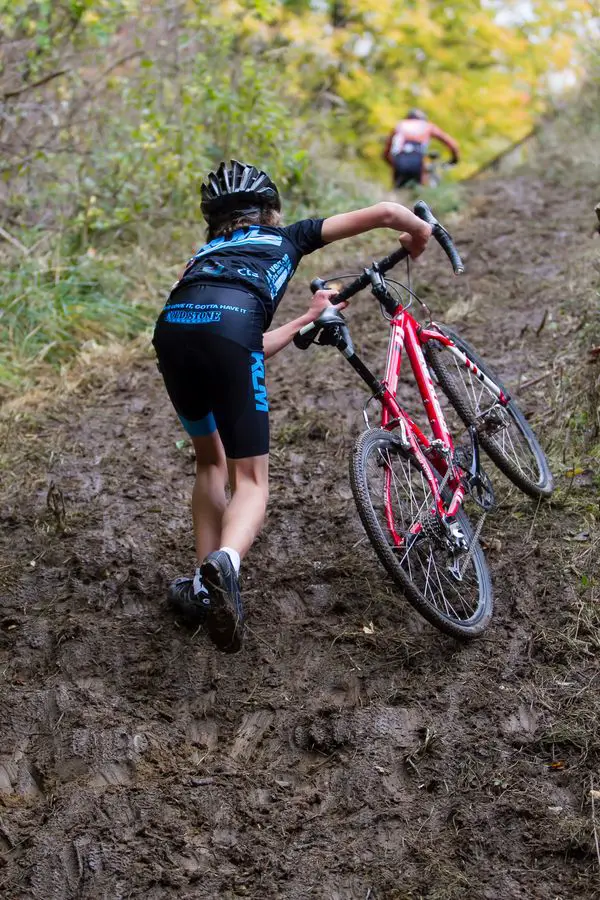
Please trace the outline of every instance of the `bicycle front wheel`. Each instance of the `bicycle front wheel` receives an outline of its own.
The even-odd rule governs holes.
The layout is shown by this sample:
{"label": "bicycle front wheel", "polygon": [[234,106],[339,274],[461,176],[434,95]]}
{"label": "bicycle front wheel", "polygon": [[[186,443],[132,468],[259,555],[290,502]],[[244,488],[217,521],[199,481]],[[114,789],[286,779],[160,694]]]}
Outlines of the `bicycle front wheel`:
{"label": "bicycle front wheel", "polygon": [[[481,446],[496,465],[514,484],[531,497],[549,497],[553,490],[553,480],[546,457],[531,427],[514,400],[510,400],[507,406],[500,405],[494,393],[438,341],[430,340],[425,344],[424,351],[428,364],[435,374],[442,389],[465,425],[476,425]],[[498,378],[466,340],[445,326],[440,330],[474,363],[477,368],[500,388],[505,390]]]}
{"label": "bicycle front wheel", "polygon": [[[491,580],[484,556],[464,509],[458,511],[455,521],[469,550],[458,555],[450,548],[444,529],[436,516],[430,513],[434,506],[434,498],[421,464],[411,453],[404,450],[395,437],[384,429],[372,429],[362,434],[356,443],[350,463],[350,481],[355,501],[365,530],[381,562],[414,608],[433,625],[453,637],[468,639],[479,636],[490,622],[493,610]],[[422,526],[418,536],[411,533],[418,522]]]}

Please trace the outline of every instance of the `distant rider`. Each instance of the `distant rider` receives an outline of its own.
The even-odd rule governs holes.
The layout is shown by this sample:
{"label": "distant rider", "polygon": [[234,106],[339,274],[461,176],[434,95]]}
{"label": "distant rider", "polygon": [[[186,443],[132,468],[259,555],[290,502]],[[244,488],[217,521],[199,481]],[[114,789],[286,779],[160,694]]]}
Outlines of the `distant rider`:
{"label": "distant rider", "polygon": [[393,169],[394,175],[394,187],[399,188],[411,182],[427,184],[427,175],[425,160],[429,142],[433,139],[443,143],[450,151],[452,155],[450,162],[455,165],[459,160],[459,147],[456,141],[428,119],[427,115],[419,109],[411,109],[403,120],[398,123],[387,139],[383,156]]}

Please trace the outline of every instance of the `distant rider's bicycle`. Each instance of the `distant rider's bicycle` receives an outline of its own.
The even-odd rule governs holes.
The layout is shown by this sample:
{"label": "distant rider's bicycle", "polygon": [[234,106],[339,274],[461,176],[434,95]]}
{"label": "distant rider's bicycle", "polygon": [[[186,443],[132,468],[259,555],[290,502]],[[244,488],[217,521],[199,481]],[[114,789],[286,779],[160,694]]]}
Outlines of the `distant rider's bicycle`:
{"label": "distant rider's bicycle", "polygon": [[442,182],[444,177],[444,173],[456,164],[450,160],[442,160],[440,152],[431,150],[426,153],[424,164],[425,179],[424,183],[427,187],[434,188],[438,187]]}
{"label": "distant rider's bicycle", "polygon": [[[469,344],[450,329],[431,321],[429,309],[407,285],[383,277],[385,273],[409,255],[402,247],[356,277],[342,289],[335,301],[340,303],[368,286],[391,325],[384,379],[379,380],[356,354],[345,317],[334,307],[327,308],[315,322],[302,328],[294,340],[302,350],[315,343],[337,347],[372,392],[363,409],[367,429],[357,440],[350,461],[350,483],[364,528],[382,564],[413,606],[432,624],[454,637],[467,639],[479,636],[490,622],[493,610],[491,579],[479,538],[485,516],[495,503],[492,485],[481,466],[480,448],[513,483],[532,498],[548,497],[554,488],[552,476],[545,456],[527,420],[501,382]],[[399,404],[396,396],[403,349],[408,356],[432,433],[428,437]],[[433,226],[433,233],[452,263],[456,275],[465,269],[451,238],[422,200],[414,208],[415,213]],[[455,446],[437,396],[433,378],[445,394],[466,427],[467,442],[462,446]],[[474,528],[462,506],[467,494],[482,511]],[[380,427],[370,427],[367,407],[376,400],[381,408]],[[427,323],[421,326],[408,310],[415,299],[426,311]],[[326,287],[327,282],[316,278],[311,285],[313,291]]]}

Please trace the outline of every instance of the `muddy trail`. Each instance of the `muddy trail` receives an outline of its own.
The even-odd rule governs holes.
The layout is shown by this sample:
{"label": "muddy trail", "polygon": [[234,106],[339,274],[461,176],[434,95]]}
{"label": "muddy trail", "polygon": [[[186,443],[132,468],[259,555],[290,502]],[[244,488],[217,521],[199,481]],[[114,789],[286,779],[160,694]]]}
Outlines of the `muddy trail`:
{"label": "muddy trail", "polygon": [[[592,592],[599,541],[589,523],[597,516],[597,483],[588,468],[569,473],[568,428],[556,400],[596,276],[588,264],[593,245],[589,192],[526,173],[475,184],[453,233],[469,271],[459,282],[436,246],[418,267],[424,297],[465,335],[516,391],[549,451],[558,486],[556,501],[539,507],[499,480],[500,504],[483,531],[497,599],[494,621],[484,638],[465,646],[438,633],[411,610],[384,575],[361,529],[350,492],[346,460],[361,427],[364,391],[340,356],[325,348],[283,352],[270,367],[269,386],[273,416],[272,496],[267,526],[243,568],[249,631],[243,653],[219,655],[201,633],[191,634],[169,613],[163,600],[169,579],[190,569],[193,555],[188,501],[194,468],[149,353],[91,361],[68,392],[9,411],[4,419],[3,448],[10,462],[0,501],[2,532],[0,635],[0,897],[45,900],[73,898],[330,898],[334,900],[464,900],[593,898],[600,895],[593,788],[599,787],[598,612]],[[349,315],[354,339],[367,360],[382,365],[387,336],[379,311],[366,294]],[[285,311],[302,309],[308,277],[324,273],[315,255],[297,278]],[[367,261],[348,250],[350,270]]]}

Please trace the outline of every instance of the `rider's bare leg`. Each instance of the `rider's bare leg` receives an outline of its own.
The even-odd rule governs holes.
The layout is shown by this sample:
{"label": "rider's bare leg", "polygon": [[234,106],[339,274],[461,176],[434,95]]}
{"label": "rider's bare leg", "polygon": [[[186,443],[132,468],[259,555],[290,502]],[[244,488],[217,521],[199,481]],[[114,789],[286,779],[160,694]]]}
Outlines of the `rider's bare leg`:
{"label": "rider's bare leg", "polygon": [[225,490],[228,476],[225,452],[217,430],[208,435],[192,438],[196,456],[196,476],[192,496],[192,511],[196,550],[198,561],[204,559],[208,553],[218,549],[221,545],[222,522],[227,503]]}
{"label": "rider's bare leg", "polygon": [[[192,508],[197,558],[201,561],[211,552],[224,546],[234,549],[243,557],[253,543],[263,524],[268,497],[268,454],[240,459],[227,459],[217,430],[210,435],[192,438],[196,454],[196,476],[192,497]],[[228,505],[225,490],[229,477],[232,497]]]}
{"label": "rider's bare leg", "polygon": [[259,456],[227,460],[232,497],[226,509],[222,520],[221,545],[234,549],[243,558],[255,540],[264,522],[268,497],[268,454]]}

